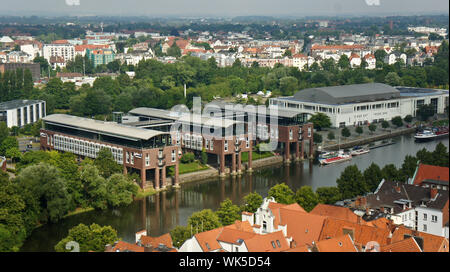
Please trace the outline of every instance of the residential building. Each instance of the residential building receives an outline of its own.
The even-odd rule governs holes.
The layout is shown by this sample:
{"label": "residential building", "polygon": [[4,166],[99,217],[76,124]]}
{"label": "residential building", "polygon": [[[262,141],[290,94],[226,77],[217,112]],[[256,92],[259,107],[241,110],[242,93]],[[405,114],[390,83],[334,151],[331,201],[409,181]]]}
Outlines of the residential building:
{"label": "residential building", "polygon": [[0,121],[6,122],[7,126],[10,128],[15,126],[22,127],[28,124],[32,124],[36,122],[42,118],[46,116],[46,102],[39,100],[14,100],[0,103]]}
{"label": "residential building", "polygon": [[89,60],[93,63],[94,67],[96,67],[99,65],[105,65],[115,60],[115,54],[113,50],[111,49],[98,49],[96,50],[86,49],[86,54]]}
{"label": "residential building", "polygon": [[43,56],[49,63],[53,63],[55,66],[64,67],[67,62],[73,60],[75,57],[75,46],[71,44],[66,41],[55,41],[54,43],[50,44],[45,44],[43,47]]}
{"label": "residential building", "polygon": [[40,78],[40,64],[36,63],[0,63],[0,73],[4,73],[6,71],[17,71],[15,70],[20,69],[24,70],[29,69],[31,72],[33,80],[36,81]]}

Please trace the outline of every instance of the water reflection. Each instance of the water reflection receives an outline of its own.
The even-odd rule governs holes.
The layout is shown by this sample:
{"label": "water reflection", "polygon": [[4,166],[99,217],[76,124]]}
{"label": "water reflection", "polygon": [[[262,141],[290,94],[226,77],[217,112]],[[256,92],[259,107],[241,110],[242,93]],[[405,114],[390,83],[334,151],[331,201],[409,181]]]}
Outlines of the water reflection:
{"label": "water reflection", "polygon": [[188,217],[193,213],[205,209],[216,210],[222,201],[228,198],[235,204],[242,205],[242,198],[251,192],[256,192],[265,197],[269,188],[284,181],[295,191],[305,185],[311,186],[315,191],[318,187],[335,186],[341,172],[349,165],[356,164],[360,170],[365,170],[373,161],[381,167],[391,163],[400,168],[405,155],[415,155],[417,151],[423,148],[433,150],[439,141],[449,148],[448,138],[426,143],[414,143],[413,135],[408,135],[397,138],[397,143],[391,146],[375,149],[368,154],[356,157],[351,161],[329,166],[321,167],[316,163],[307,161],[295,163],[288,165],[278,165],[270,166],[256,170],[252,174],[222,179],[215,179],[182,185],[180,190],[171,190],[136,201],[126,207],[113,210],[91,212],[70,217],[56,224],[49,224],[36,229],[25,243],[22,249],[24,251],[53,251],[54,245],[67,235],[68,230],[80,223],[89,224],[96,223],[102,225],[110,225],[118,231],[119,237],[129,242],[134,242],[135,232],[146,229],[150,236],[158,236],[168,232],[178,225],[186,225]]}

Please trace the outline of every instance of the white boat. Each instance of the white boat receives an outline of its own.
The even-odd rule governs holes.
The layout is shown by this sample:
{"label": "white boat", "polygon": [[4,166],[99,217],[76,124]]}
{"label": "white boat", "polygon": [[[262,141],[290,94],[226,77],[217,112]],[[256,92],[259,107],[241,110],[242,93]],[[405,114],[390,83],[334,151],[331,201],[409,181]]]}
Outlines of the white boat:
{"label": "white boat", "polygon": [[439,128],[435,128],[431,130],[427,129],[424,130],[415,134],[415,139],[420,140],[428,140],[443,136],[445,136],[449,134],[449,130],[448,127],[443,127]]}
{"label": "white boat", "polygon": [[319,160],[320,164],[325,165],[333,164],[336,163],[350,160],[352,159],[352,155],[344,152],[345,151],[340,150],[339,152],[334,152],[329,154],[327,157],[323,157],[319,158]]}
{"label": "white boat", "polygon": [[361,147],[359,146],[357,146],[352,149],[350,153],[352,156],[356,156],[369,153],[370,151],[370,149]]}

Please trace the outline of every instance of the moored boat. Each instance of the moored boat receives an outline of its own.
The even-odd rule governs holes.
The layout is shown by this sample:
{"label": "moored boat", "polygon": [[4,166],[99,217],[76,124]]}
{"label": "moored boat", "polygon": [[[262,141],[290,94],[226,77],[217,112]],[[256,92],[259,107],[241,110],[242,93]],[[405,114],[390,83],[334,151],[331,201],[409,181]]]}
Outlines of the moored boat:
{"label": "moored boat", "polygon": [[416,133],[416,135],[414,136],[416,140],[431,140],[440,137],[445,136],[449,134],[449,128],[447,127],[436,127],[438,128],[426,129],[425,129]]}
{"label": "moored boat", "polygon": [[340,162],[347,161],[352,159],[352,155],[344,152],[344,151],[341,150],[337,152],[330,152],[324,156],[320,157],[319,160],[320,164],[325,165],[327,165]]}
{"label": "moored boat", "polygon": [[369,153],[370,151],[370,149],[368,148],[364,148],[360,146],[357,146],[353,148],[350,152],[350,153],[352,156],[356,156]]}

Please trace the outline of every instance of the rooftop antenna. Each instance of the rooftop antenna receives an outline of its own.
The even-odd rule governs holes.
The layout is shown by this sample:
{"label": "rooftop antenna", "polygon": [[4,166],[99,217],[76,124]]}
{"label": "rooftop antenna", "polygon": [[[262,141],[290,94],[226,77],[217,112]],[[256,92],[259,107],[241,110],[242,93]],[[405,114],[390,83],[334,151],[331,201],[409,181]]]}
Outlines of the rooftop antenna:
{"label": "rooftop antenna", "polygon": [[101,31],[103,34],[103,22],[101,22],[100,25],[102,31]]}

